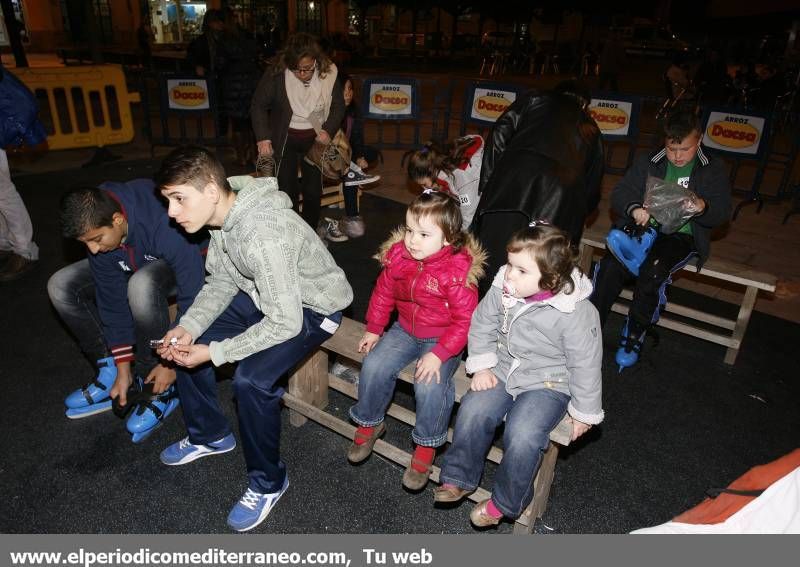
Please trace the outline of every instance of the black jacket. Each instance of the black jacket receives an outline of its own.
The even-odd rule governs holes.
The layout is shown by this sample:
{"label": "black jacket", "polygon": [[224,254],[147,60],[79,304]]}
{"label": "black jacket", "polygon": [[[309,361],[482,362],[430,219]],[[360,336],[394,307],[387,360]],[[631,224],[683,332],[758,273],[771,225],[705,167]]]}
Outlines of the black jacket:
{"label": "black jacket", "polygon": [[[712,229],[728,221],[731,207],[731,189],[727,172],[721,159],[711,154],[706,154],[700,146],[697,153],[697,159],[691,173],[688,188],[705,200],[707,206],[702,214],[694,217],[690,220],[695,246],[699,256],[698,268],[708,258],[710,251],[710,236]],[[617,216],[616,224],[620,228],[631,220],[630,214],[634,209],[642,206],[646,188],[646,180],[648,175],[663,179],[665,178],[668,163],[665,148],[652,154],[639,156],[614,189],[611,196],[611,207]]]}
{"label": "black jacket", "polygon": [[[268,69],[262,76],[252,100],[251,107],[251,117],[253,130],[257,141],[270,140],[275,154],[276,165],[279,167],[292,115],[292,109],[286,91],[285,78],[283,70],[277,72],[273,69]],[[343,92],[337,80],[333,88],[331,104],[328,117],[322,127],[333,139],[343,119],[345,108]]]}
{"label": "black jacket", "polygon": [[483,214],[495,212],[521,212],[531,220],[546,219],[571,235],[573,242],[579,242],[586,216],[597,207],[600,197],[600,184],[604,169],[603,145],[599,128],[573,97],[557,93],[533,91],[518,98],[498,119],[488,139],[483,159],[479,189],[481,194],[472,229],[477,234]]}

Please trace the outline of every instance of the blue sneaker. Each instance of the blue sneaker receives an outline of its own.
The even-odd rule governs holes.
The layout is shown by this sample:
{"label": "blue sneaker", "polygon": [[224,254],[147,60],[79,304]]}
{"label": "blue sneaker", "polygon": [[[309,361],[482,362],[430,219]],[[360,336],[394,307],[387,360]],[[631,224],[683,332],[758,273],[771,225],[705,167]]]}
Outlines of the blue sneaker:
{"label": "blue sneaker", "polygon": [[140,443],[152,434],[162,424],[163,420],[173,412],[179,405],[176,388],[173,384],[163,393],[156,395],[152,395],[145,399],[138,401],[137,406],[128,419],[126,423],[127,430],[132,434],[132,442]]}
{"label": "blue sneaker", "polygon": [[235,436],[231,433],[221,439],[205,445],[195,445],[190,442],[188,436],[180,441],[169,446],[161,453],[160,458],[161,462],[167,465],[181,465],[186,464],[202,457],[221,454],[231,451],[236,447]]}
{"label": "blue sneaker", "polygon": [[117,370],[113,356],[97,360],[98,374],[91,382],[69,394],[65,399],[66,411],[66,416],[71,419],[78,419],[112,409],[112,403],[110,397],[110,390],[117,378]]}
{"label": "blue sneaker", "polygon": [[270,493],[258,493],[249,488],[247,490],[240,500],[232,509],[228,516],[227,521],[228,526],[237,531],[241,532],[248,531],[254,528],[264,521],[271,510],[289,487],[288,475],[287,475],[282,486],[278,492]]}

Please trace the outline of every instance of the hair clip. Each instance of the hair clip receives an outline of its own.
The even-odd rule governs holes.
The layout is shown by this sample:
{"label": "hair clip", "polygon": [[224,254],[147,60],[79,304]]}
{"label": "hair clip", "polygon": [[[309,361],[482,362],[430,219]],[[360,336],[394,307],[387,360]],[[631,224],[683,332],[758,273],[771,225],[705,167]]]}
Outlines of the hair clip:
{"label": "hair clip", "polygon": [[429,187],[430,188],[426,188],[423,190],[423,194],[429,194],[436,193],[437,191],[435,188]]}
{"label": "hair clip", "polygon": [[537,226],[550,226],[550,224],[548,220],[544,219],[536,219],[538,220],[531,221],[528,226],[531,228],[533,228]]}
{"label": "hair clip", "polygon": [[422,146],[424,147],[420,150],[419,151],[420,155],[427,155],[430,149],[428,146]]}

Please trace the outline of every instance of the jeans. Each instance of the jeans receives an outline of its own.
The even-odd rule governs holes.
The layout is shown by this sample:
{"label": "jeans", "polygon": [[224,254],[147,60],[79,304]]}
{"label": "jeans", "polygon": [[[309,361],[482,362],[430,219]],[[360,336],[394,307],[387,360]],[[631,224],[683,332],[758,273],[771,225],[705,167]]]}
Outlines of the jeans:
{"label": "jeans", "polygon": [[[250,488],[261,493],[271,493],[279,490],[285,479],[286,469],[279,452],[281,426],[280,401],[285,389],[278,383],[282,377],[307,355],[332,335],[319,326],[326,318],[338,325],[341,321],[341,311],[326,317],[309,309],[303,308],[303,327],[298,335],[282,343],[256,353],[238,362],[233,379],[233,390],[237,401],[239,428],[248,474]],[[215,373],[210,362],[192,370],[177,369],[177,384],[190,443],[205,444],[218,440],[232,432],[219,404]],[[196,344],[206,344],[237,336],[262,320],[264,316],[246,293],[239,292],[231,303],[204,334],[196,340]]]}
{"label": "jeans", "polygon": [[565,415],[570,397],[566,394],[550,389],[540,389],[523,392],[515,399],[506,391],[504,382],[498,380],[497,386],[489,390],[468,392],[462,399],[457,415],[452,445],[444,455],[440,480],[470,491],[478,487],[484,466],[484,461],[495,435],[496,429],[505,421],[503,440],[504,454],[496,472],[492,500],[505,517],[517,519],[533,499],[532,479],[539,467],[543,454],[549,446],[549,434]]}
{"label": "jeans", "polygon": [[[692,236],[684,233],[674,233],[669,235],[659,234],[647,256],[641,264],[634,288],[633,298],[630,308],[630,317],[643,328],[658,321],[661,309],[666,303],[666,288],[672,281],[671,276],[696,255]],[[635,278],[612,254],[607,253],[599,263],[594,276],[594,290],[590,300],[598,310],[603,327],[614,303],[625,285]]]}
{"label": "jeans", "polygon": [[[421,339],[411,336],[396,322],[384,335],[364,359],[358,385],[358,401],[350,410],[350,417],[361,426],[370,427],[380,424],[393,397],[398,373],[409,364],[431,351],[438,342],[438,338]],[[429,384],[414,382],[416,409],[416,423],[412,433],[412,439],[418,445],[429,447],[443,446],[447,438],[447,430],[455,397],[453,375],[460,362],[460,356],[455,356],[442,363],[439,384],[433,379]]]}
{"label": "jeans", "polygon": [[[149,345],[149,340],[162,337],[170,327],[168,298],[177,292],[174,271],[165,260],[150,261],[132,274],[128,280],[127,296],[136,334],[136,353],[134,369],[136,375],[146,377],[158,362],[158,358]],[[110,356],[104,336],[103,326],[96,303],[95,284],[87,258],[60,269],[48,281],[48,294],[55,309],[64,323],[76,338],[83,353],[92,361]]]}

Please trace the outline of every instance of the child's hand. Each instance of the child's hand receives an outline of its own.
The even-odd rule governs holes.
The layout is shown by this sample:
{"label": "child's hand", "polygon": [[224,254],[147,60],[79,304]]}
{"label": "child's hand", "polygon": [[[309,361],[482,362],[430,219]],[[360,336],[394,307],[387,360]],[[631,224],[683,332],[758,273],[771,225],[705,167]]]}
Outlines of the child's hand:
{"label": "child's hand", "polygon": [[573,418],[570,418],[573,426],[571,438],[571,441],[575,441],[577,439],[591,428],[591,424],[587,424],[577,420]]}
{"label": "child's hand", "polygon": [[375,345],[380,339],[379,335],[369,332],[365,332],[364,336],[361,339],[358,344],[358,352],[365,353],[369,353]]}
{"label": "child's hand", "polygon": [[369,165],[366,159],[362,157],[360,157],[356,160],[356,164],[363,170],[367,169]]}
{"label": "child's hand", "polygon": [[155,394],[160,394],[167,390],[176,380],[176,373],[174,369],[158,363],[152,370],[145,380],[145,383],[154,383],[153,392]]}
{"label": "child's hand", "polygon": [[650,215],[645,209],[640,207],[633,210],[631,214],[636,224],[640,226],[646,226],[650,219]]}
{"label": "child's hand", "polygon": [[706,209],[706,204],[705,200],[700,197],[694,194],[693,197],[687,198],[684,205],[685,210],[696,215],[701,214]]}
{"label": "child's hand", "polygon": [[419,359],[416,364],[415,380],[418,382],[422,382],[429,384],[434,377],[435,377],[437,385],[440,383],[440,370],[442,362],[435,354],[429,352]]}
{"label": "child's hand", "polygon": [[474,374],[469,388],[474,391],[480,391],[492,389],[497,385],[497,378],[491,370],[485,369]]}

